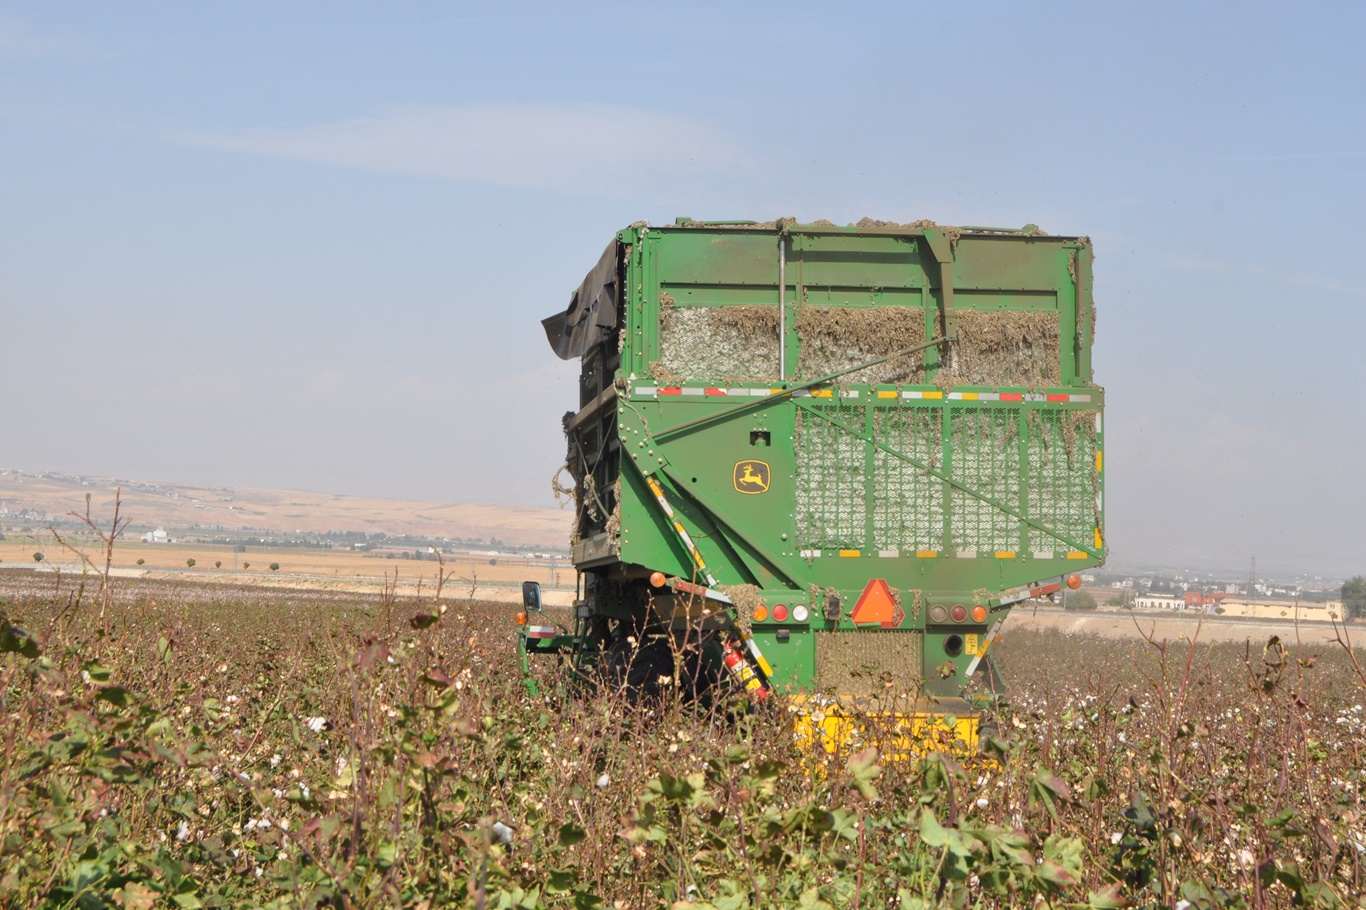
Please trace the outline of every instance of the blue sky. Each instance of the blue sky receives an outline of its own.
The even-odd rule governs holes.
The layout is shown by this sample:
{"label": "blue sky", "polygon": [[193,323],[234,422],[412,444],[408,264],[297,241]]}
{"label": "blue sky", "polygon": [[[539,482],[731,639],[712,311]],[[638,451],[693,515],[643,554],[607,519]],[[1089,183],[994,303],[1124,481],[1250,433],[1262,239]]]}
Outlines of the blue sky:
{"label": "blue sky", "polygon": [[557,418],[573,404],[573,367],[553,359],[537,321],[561,307],[614,230],[639,219],[796,217],[1022,225],[1093,236],[1097,249],[1097,378],[1108,390],[1109,535],[1115,562],[1280,568],[1342,574],[1366,570],[1366,423],[1360,419],[1366,277],[1359,268],[1366,207],[1366,16],[1356,4],[780,3],[595,4],[0,3],[0,358],[10,386],[0,430],[0,466],[439,500],[551,504],[549,477],[563,458]]}

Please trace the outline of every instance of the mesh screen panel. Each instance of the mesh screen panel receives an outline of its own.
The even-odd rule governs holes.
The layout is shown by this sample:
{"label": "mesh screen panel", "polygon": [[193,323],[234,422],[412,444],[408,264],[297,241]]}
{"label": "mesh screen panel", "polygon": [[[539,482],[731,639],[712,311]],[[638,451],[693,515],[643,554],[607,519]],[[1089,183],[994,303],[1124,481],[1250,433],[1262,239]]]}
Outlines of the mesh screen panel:
{"label": "mesh screen panel", "polygon": [[[891,454],[883,448],[877,448],[874,455],[874,474],[878,500],[873,517],[874,548],[880,550],[897,548],[903,551],[940,550],[943,545],[943,482],[919,467]],[[880,445],[932,467],[938,468],[942,453],[941,428],[942,411],[937,408],[901,408],[875,408],[875,437]]]}
{"label": "mesh screen panel", "polygon": [[[1049,409],[1035,412],[1029,423],[1029,462],[1027,467],[1028,505],[1030,517],[1082,546],[1092,545],[1097,524],[1094,419],[1093,412]],[[1030,550],[1055,551],[1069,546],[1054,537],[1034,529],[1029,529]]]}
{"label": "mesh screen panel", "polygon": [[[1059,552],[1093,545],[1096,525],[1095,413],[1083,410],[869,405],[864,398],[798,408],[795,495],[797,539],[803,549],[899,550],[904,556],[922,550],[983,553]],[[1022,513],[1060,535],[1029,528],[1026,534],[1014,512]],[[907,458],[948,476],[967,489],[952,487]],[[949,455],[945,455],[942,423],[948,414]],[[945,495],[950,498],[946,537]]]}
{"label": "mesh screen panel", "polygon": [[[867,534],[866,459],[867,445],[864,440],[818,417],[804,414],[798,409],[795,490],[797,535],[804,548],[859,548],[864,546]],[[862,432],[867,410],[857,405],[821,408],[838,423]]]}
{"label": "mesh screen panel", "polygon": [[973,495],[956,488],[952,489],[951,550],[1000,551],[1018,551],[1021,546],[1019,519],[986,500],[1004,504],[1012,510],[1019,511],[1020,474],[1019,469],[1019,438],[1015,412],[1003,410],[975,409],[953,413],[951,430],[952,450],[951,476],[979,495]]}

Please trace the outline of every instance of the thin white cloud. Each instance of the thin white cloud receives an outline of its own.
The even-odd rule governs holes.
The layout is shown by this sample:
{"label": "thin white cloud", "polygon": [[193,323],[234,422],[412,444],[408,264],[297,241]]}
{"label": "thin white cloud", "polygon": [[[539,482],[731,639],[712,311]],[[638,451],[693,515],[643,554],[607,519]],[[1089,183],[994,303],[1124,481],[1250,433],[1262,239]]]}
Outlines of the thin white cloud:
{"label": "thin white cloud", "polygon": [[336,122],[281,129],[253,129],[230,133],[182,133],[173,137],[180,142],[223,150],[374,171],[582,194],[631,195],[642,193],[673,195],[717,172],[734,173],[749,157],[734,139],[704,122],[621,105],[579,103],[575,104],[496,104],[465,106],[406,106],[381,114]]}

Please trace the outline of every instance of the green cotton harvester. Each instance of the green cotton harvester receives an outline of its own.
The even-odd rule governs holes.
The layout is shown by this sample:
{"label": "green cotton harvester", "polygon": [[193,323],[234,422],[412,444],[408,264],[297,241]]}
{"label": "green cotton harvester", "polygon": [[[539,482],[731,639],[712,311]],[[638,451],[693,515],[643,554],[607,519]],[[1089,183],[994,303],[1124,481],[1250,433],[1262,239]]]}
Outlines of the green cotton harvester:
{"label": "green cotton harvester", "polygon": [[991,674],[987,651],[1013,604],[1057,591],[1073,572],[1104,562],[1102,390],[1092,382],[1092,247],[1087,237],[1050,236],[1031,225],[1019,230],[894,223],[699,222],[683,219],[667,227],[635,225],[619,231],[562,312],[543,323],[559,357],[582,359],[577,410],[564,418],[576,511],[571,543],[579,584],[571,629],[548,621],[535,583],[526,582],[518,641],[523,655],[566,653],[580,676],[621,686],[632,700],[654,697],[677,685],[690,697],[728,679],[756,700],[789,695],[828,744],[846,738],[841,725],[860,714],[949,727],[965,741],[976,737],[971,681]]}

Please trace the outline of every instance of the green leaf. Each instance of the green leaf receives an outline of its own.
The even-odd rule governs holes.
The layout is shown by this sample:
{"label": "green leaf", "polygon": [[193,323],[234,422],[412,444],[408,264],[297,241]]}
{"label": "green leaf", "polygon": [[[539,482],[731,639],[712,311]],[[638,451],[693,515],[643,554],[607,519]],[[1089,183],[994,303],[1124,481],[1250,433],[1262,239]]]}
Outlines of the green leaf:
{"label": "green leaf", "polygon": [[1122,896],[1122,886],[1120,882],[1115,882],[1102,889],[1088,892],[1087,905],[1090,910],[1122,910],[1131,906],[1131,902]]}
{"label": "green leaf", "polygon": [[926,809],[921,812],[920,832],[922,841],[930,847],[942,847],[947,845],[949,838],[949,832],[940,825],[931,810]]}
{"label": "green leaf", "polygon": [[169,638],[164,635],[158,638],[157,649],[158,658],[165,664],[169,664],[173,650],[173,644]]}
{"label": "green leaf", "polygon": [[559,828],[558,832],[559,842],[565,846],[571,846],[582,842],[587,836],[584,828],[574,823],[566,823]]}
{"label": "green leaf", "polygon": [[18,653],[22,656],[30,658],[37,658],[40,652],[36,643],[26,631],[11,624],[7,618],[0,617],[0,653]]}
{"label": "green leaf", "polygon": [[876,789],[871,782],[881,775],[882,769],[877,765],[878,753],[877,748],[871,747],[852,755],[847,765],[847,769],[852,779],[852,784],[866,799],[875,799],[879,796]]}
{"label": "green leaf", "polygon": [[420,613],[410,619],[410,625],[416,629],[426,629],[436,624],[440,618],[437,614]]}
{"label": "green leaf", "polygon": [[130,693],[122,687],[118,686],[107,686],[100,689],[96,694],[95,698],[106,701],[120,707],[127,707],[132,701]]}
{"label": "green leaf", "polygon": [[559,894],[571,892],[578,883],[578,878],[575,872],[569,869],[561,869],[557,870],[550,870],[547,875],[547,879],[545,889],[548,894]]}
{"label": "green leaf", "polygon": [[90,677],[91,681],[103,683],[109,681],[112,675],[110,669],[93,661],[84,665],[82,669]]}
{"label": "green leaf", "polygon": [[183,893],[174,895],[172,899],[182,910],[199,910],[203,905],[198,896],[193,893]]}

